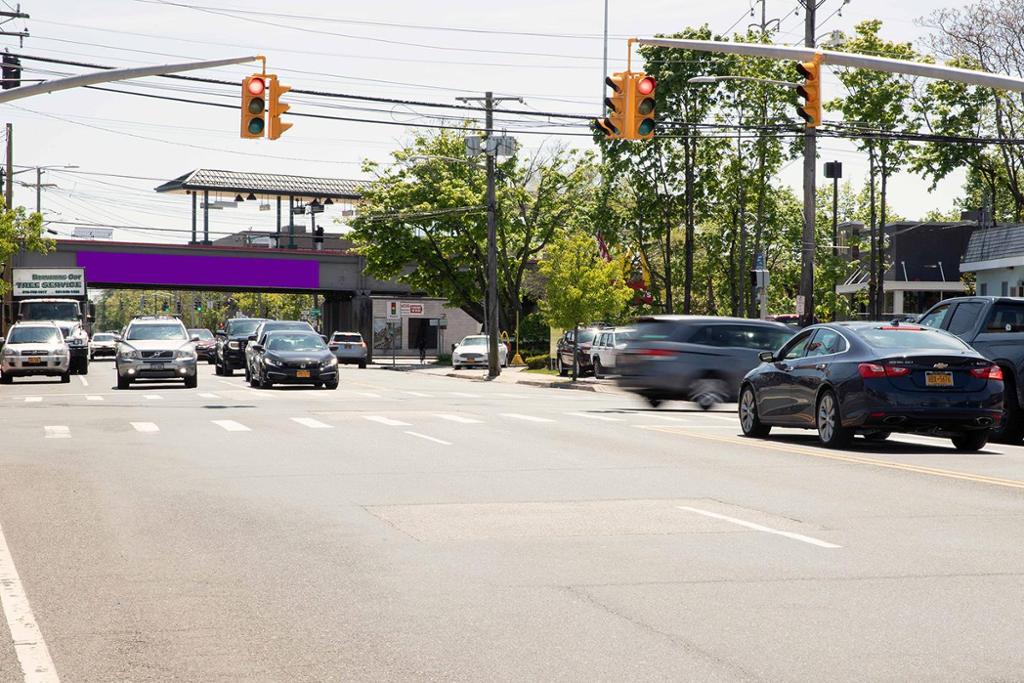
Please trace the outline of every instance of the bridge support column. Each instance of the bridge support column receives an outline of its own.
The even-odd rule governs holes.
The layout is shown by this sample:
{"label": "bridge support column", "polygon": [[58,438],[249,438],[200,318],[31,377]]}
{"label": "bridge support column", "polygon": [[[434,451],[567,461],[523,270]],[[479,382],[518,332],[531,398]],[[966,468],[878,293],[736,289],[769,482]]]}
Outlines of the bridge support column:
{"label": "bridge support column", "polygon": [[353,329],[360,332],[367,345],[367,362],[373,362],[374,348],[373,311],[373,302],[369,295],[369,290],[358,290],[351,301]]}

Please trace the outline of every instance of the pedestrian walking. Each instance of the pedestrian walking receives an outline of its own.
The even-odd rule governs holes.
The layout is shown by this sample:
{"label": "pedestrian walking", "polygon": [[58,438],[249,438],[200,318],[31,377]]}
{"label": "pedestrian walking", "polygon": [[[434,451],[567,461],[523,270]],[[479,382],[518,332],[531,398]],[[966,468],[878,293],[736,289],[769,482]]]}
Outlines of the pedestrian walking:
{"label": "pedestrian walking", "polygon": [[425,363],[426,353],[426,342],[425,335],[421,333],[418,338],[417,347],[419,351],[421,365]]}

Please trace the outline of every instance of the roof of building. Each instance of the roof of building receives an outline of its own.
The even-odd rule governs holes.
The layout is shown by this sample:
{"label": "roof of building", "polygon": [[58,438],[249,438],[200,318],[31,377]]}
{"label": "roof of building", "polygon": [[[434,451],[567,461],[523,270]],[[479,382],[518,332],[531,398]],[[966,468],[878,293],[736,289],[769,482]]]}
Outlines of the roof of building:
{"label": "roof of building", "polygon": [[974,263],[1024,255],[1024,224],[1007,224],[976,230],[972,235],[963,259],[964,263]]}
{"label": "roof of building", "polygon": [[356,200],[362,198],[358,188],[362,181],[346,179],[229,171],[210,169],[197,169],[154,188],[158,192],[184,193],[194,191],[237,193],[278,197],[347,199]]}

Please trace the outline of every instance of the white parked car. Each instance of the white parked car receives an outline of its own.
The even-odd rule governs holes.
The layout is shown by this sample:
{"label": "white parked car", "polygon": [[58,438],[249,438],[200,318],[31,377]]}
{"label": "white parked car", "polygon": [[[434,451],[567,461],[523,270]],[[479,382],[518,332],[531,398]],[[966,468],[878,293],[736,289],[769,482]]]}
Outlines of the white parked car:
{"label": "white parked car", "polygon": [[590,349],[595,378],[599,378],[616,368],[618,355],[625,347],[634,332],[633,328],[624,328],[620,327],[599,331]]}
{"label": "white parked car", "polygon": [[[484,335],[474,335],[466,337],[453,348],[452,359],[453,369],[459,369],[464,367],[481,366],[486,367],[488,363],[488,338]],[[499,342],[498,347],[499,364],[504,367],[508,365],[508,350],[505,344]]]}
{"label": "white parked car", "polygon": [[37,375],[59,376],[64,384],[70,382],[70,349],[59,327],[52,322],[19,322],[10,328],[6,339],[0,338],[0,382],[10,384],[14,377]]}

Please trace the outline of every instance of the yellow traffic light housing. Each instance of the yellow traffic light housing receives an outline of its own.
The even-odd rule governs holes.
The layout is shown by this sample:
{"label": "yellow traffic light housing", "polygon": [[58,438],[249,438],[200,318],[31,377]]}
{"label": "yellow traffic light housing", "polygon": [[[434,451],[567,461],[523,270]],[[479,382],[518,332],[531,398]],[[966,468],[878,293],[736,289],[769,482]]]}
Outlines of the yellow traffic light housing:
{"label": "yellow traffic light housing", "polygon": [[603,131],[607,139],[622,139],[627,137],[632,116],[630,105],[633,93],[631,85],[631,72],[617,72],[606,78],[606,83],[612,90],[612,94],[603,101],[608,110],[607,115],[604,119],[595,119],[595,124],[598,130]]}
{"label": "yellow traffic light housing", "polygon": [[821,93],[821,54],[816,54],[811,61],[797,63],[796,68],[798,72],[803,79],[803,83],[797,86],[796,91],[799,97],[803,98],[804,102],[797,104],[797,114],[804,119],[807,128],[815,128],[819,126],[822,120]]}
{"label": "yellow traffic light housing", "polygon": [[242,93],[240,110],[241,116],[241,138],[246,139],[258,139],[264,137],[265,130],[267,78],[261,74],[255,74],[242,80]]}
{"label": "yellow traffic light housing", "polygon": [[633,95],[630,104],[633,115],[630,123],[628,139],[639,140],[648,140],[654,138],[655,122],[655,101],[656,79],[643,73],[635,73],[630,75]]}
{"label": "yellow traffic light housing", "polygon": [[282,134],[294,125],[290,123],[281,122],[281,116],[290,109],[290,105],[281,102],[281,96],[291,90],[290,86],[280,84],[276,75],[268,75],[269,95],[267,130],[269,139],[274,140],[278,139]]}

